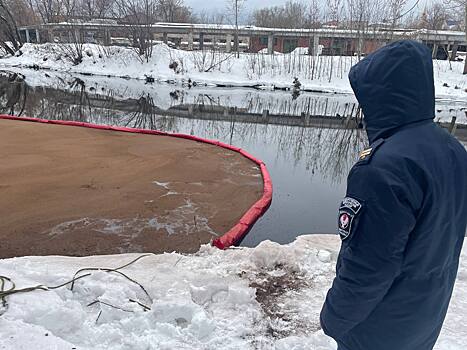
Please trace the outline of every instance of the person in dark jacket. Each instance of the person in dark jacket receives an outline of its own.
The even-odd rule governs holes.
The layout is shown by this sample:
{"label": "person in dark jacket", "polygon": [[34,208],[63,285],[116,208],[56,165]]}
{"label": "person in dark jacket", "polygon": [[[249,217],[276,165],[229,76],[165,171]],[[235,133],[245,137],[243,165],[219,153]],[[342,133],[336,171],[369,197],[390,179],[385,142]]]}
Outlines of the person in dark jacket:
{"label": "person in dark jacket", "polygon": [[338,223],[342,244],[337,263],[336,276],[321,312],[321,324],[325,333],[336,340],[339,350],[427,350],[433,348],[442,327],[454,286],[467,224],[467,151],[455,138],[434,123],[435,105],[433,66],[430,50],[423,44],[413,41],[399,41],[384,47],[368,56],[352,68],[349,75],[350,82],[363,111],[370,148],[364,151],[348,176],[347,194],[339,209]]}

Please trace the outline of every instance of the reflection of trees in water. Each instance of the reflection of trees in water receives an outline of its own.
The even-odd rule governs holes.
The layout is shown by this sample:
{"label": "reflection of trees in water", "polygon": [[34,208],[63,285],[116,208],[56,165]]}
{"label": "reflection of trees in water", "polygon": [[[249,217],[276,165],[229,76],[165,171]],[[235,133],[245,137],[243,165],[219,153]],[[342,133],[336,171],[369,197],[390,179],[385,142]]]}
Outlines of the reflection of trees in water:
{"label": "reflection of trees in water", "polygon": [[[87,92],[85,84],[82,80],[75,79],[70,83],[63,83],[65,89],[29,88],[23,80],[12,84],[4,77],[0,77],[0,99],[5,113],[18,114],[23,112],[27,115],[53,119],[83,121],[100,124],[117,125],[139,128],[189,133],[238,145],[244,147],[263,147],[275,150],[277,159],[298,166],[302,163],[311,174],[318,173],[334,182],[339,182],[343,180],[348,170],[357,158],[357,152],[365,147],[365,138],[360,131],[353,129],[329,129],[316,127],[312,128],[293,126],[250,123],[240,123],[232,116],[230,121],[221,121],[212,116],[212,120],[198,120],[175,117],[161,116],[162,110],[155,103],[150,94],[142,94],[139,99],[117,100],[112,90],[108,90],[105,95]],[[299,104],[292,100],[277,99],[272,108],[273,98],[265,103],[263,99],[253,98],[258,95],[247,93],[245,105],[251,111],[273,108],[280,112],[287,111],[291,114],[298,114],[300,107],[304,112],[320,110],[332,112],[349,106],[337,107],[327,98],[299,97]],[[220,106],[224,99],[198,94],[191,103],[202,105]],[[172,105],[186,102],[185,92],[176,90],[167,97],[172,99]]]}
{"label": "reflection of trees in water", "polygon": [[339,131],[330,137],[327,141],[330,146],[330,150],[327,156],[327,160],[323,165],[323,173],[328,174],[332,178],[336,178],[346,176],[349,169],[356,161],[358,157],[358,153],[367,147],[368,143],[366,135],[361,129],[340,129]]}
{"label": "reflection of trees in water", "polygon": [[212,93],[201,92],[197,93],[196,90],[175,89],[169,93],[170,103],[170,107],[175,107],[185,105],[195,105],[201,107],[215,107],[213,109],[221,110],[230,107],[236,107],[244,112],[252,113],[261,115],[266,109],[271,114],[295,116],[301,116],[302,114],[316,116],[355,116],[357,112],[357,105],[352,96],[344,95],[320,94],[295,94],[292,92],[268,92],[242,89],[242,90],[233,89],[229,91],[212,89]]}
{"label": "reflection of trees in water", "polygon": [[268,110],[274,114],[294,115],[297,116],[304,114],[315,116],[346,116],[355,112],[355,103],[343,103],[339,100],[333,99],[327,96],[302,95],[295,98],[258,98],[253,94],[249,94],[248,111],[254,113],[260,114],[264,110]]}
{"label": "reflection of trees in water", "polygon": [[[18,80],[13,83],[9,82],[9,76],[0,76],[0,90],[1,112],[17,116],[24,115],[48,119],[80,121],[85,122],[93,122],[105,124],[112,124],[118,121],[119,115],[126,114],[125,110],[133,107],[137,110],[139,100],[132,104],[125,101],[120,101],[114,98],[114,91],[108,90],[105,95],[88,92],[88,88],[83,80],[76,78],[68,82],[61,79],[57,82],[57,88],[41,87],[31,87],[23,80]],[[146,112],[144,105],[141,110],[142,114]]]}
{"label": "reflection of trees in water", "polygon": [[161,110],[156,106],[152,97],[148,94],[143,94],[136,102],[133,110],[126,113],[121,113],[118,117],[113,120],[113,123],[123,126],[141,129],[162,130],[172,129],[174,126],[176,118],[166,117],[161,117],[160,114]]}
{"label": "reflection of trees in water", "polygon": [[301,116],[302,114],[316,116],[346,116],[350,115],[355,116],[357,109],[357,103],[351,102],[351,98],[345,97],[346,102],[343,102],[341,98],[330,97],[330,95],[308,95],[304,94],[300,95],[286,94],[280,92],[270,93],[263,93],[255,91],[244,92],[239,96],[235,96],[236,91],[234,89],[232,96],[227,93],[221,96],[215,96],[203,93],[193,96],[189,102],[184,93],[179,101],[172,101],[172,106],[178,104],[189,103],[206,106],[227,107],[237,107],[246,112],[258,114],[262,114],[264,110],[268,110],[271,114]]}
{"label": "reflection of trees in water", "polygon": [[15,114],[21,116],[24,112],[26,104],[28,97],[28,86],[24,82],[24,77],[16,73],[12,73],[2,77],[0,80],[0,99],[1,103],[0,112],[4,114]]}
{"label": "reflection of trees in water", "polygon": [[27,83],[16,74],[10,74],[7,76],[0,76],[0,99],[2,102],[1,112],[19,116],[23,115],[41,117],[45,117],[49,119],[86,121],[86,114],[91,112],[92,107],[83,81],[77,78],[68,84],[68,91],[63,91],[39,87],[29,87]]}
{"label": "reflection of trees in water", "polygon": [[210,120],[198,120],[175,118],[177,126],[165,130],[173,132],[190,132],[200,136],[232,143],[242,147],[269,148],[275,152],[277,160],[292,163],[295,167],[303,164],[312,175],[319,174],[334,183],[339,183],[344,180],[350,168],[358,158],[358,153],[367,146],[367,139],[364,130],[350,128],[346,129],[311,128],[293,126],[240,123]]}
{"label": "reflection of trees in water", "polygon": [[290,162],[296,167],[303,163],[311,175],[318,174],[334,183],[339,183],[343,181],[350,168],[355,162],[359,152],[366,147],[366,135],[359,129],[341,129],[309,128],[290,126],[240,123],[211,120],[197,120],[172,117],[159,117],[159,128],[170,132],[178,132],[191,133],[203,137],[220,140],[232,143],[238,146],[248,148],[252,147],[257,148],[263,147],[271,149],[276,153],[276,160]]}
{"label": "reflection of trees in water", "polygon": [[136,104],[136,111],[126,114],[124,126],[129,127],[138,128],[142,128],[155,129],[155,122],[154,104],[153,99],[148,95],[142,95],[138,100]]}
{"label": "reflection of trees in water", "polygon": [[358,153],[366,146],[366,136],[359,129],[339,129],[317,128],[304,128],[289,126],[270,126],[267,131],[267,142],[271,144],[277,144],[278,156],[286,159],[292,157],[296,166],[301,163],[305,165],[306,169],[313,174],[317,173],[334,183],[340,183],[346,176],[351,166],[355,163]]}
{"label": "reflection of trees in water", "polygon": [[76,96],[75,105],[77,109],[77,113],[74,113],[79,115],[79,120],[86,119],[85,115],[85,111],[91,112],[91,102],[88,95],[86,91],[86,85],[84,81],[79,78],[75,78],[70,84],[70,90],[75,93],[72,95]]}

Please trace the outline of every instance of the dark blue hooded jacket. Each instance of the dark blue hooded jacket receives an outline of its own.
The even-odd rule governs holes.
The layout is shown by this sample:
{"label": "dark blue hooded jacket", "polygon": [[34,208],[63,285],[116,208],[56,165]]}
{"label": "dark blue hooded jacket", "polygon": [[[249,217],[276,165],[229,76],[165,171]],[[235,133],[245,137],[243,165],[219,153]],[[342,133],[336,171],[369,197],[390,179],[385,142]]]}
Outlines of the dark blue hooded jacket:
{"label": "dark blue hooded jacket", "polygon": [[347,196],[341,205],[339,213],[339,232],[343,241],[337,264],[337,273],[321,313],[321,322],[324,332],[335,339],[342,350],[432,350],[440,331],[448,308],[456,276],[467,223],[467,151],[457,140],[434,123],[434,87],[431,51],[422,44],[412,41],[401,41],[389,45],[368,56],[352,68],[349,76],[352,87],[363,110],[370,147],[351,170],[348,179]]}

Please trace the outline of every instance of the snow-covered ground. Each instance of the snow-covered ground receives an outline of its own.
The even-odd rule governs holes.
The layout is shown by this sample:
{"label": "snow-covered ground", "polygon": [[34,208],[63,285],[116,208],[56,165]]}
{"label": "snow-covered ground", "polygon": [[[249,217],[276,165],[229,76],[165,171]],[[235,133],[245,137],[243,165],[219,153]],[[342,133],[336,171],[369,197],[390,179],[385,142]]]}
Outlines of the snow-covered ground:
{"label": "snow-covered ground", "polygon": [[[335,343],[320,331],[318,315],[326,293],[332,281],[339,242],[337,236],[300,236],[293,244],[283,246],[267,241],[253,249],[240,248],[223,251],[204,245],[196,255],[167,254],[147,256],[120,271],[141,285],[132,282],[118,274],[91,270],[92,275],[77,281],[72,290],[65,288],[12,295],[9,299],[9,307],[0,318],[0,349],[136,349],[230,349],[327,350],[336,349]],[[135,259],[139,255],[120,255],[79,258],[59,257],[30,257],[0,260],[0,275],[11,277],[19,288],[39,285],[56,285],[71,279],[77,270],[88,267],[115,268]],[[467,348],[467,325],[464,321],[467,310],[467,250],[464,249],[457,284],[448,316],[436,349],[441,350],[459,350]]]}
{"label": "snow-covered ground", "polygon": [[[25,44],[22,49],[22,55],[18,57],[6,57],[0,60],[0,67],[32,67],[87,74],[145,79],[149,76],[157,81],[171,81],[179,83],[187,83],[189,79],[200,84],[267,88],[292,88],[294,76],[302,83],[301,88],[310,91],[345,93],[352,92],[347,76],[351,66],[358,62],[356,57],[309,56],[301,54],[300,50],[291,54],[244,54],[238,59],[232,54],[217,52],[185,51],[170,48],[164,44],[154,45],[152,56],[147,62],[131,48],[113,47],[106,47],[90,44],[82,45],[83,57],[82,63],[74,66],[70,57],[71,47],[57,44]],[[462,74],[463,62],[435,61],[435,84],[438,98],[462,99],[467,101],[467,80]]]}

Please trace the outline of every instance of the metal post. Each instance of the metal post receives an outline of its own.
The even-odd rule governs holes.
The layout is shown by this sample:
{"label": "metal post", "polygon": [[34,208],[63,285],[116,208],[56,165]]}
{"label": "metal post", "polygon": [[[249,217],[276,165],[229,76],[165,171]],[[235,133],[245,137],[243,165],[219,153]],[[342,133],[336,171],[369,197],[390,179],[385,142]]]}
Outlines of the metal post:
{"label": "metal post", "polygon": [[453,135],[455,134],[456,128],[456,123],[457,117],[455,116],[453,116],[449,127],[449,132]]}
{"label": "metal post", "polygon": [[199,38],[199,48],[200,50],[204,50],[204,33],[200,33]]}
{"label": "metal post", "polygon": [[452,46],[452,50],[450,58],[450,61],[452,61],[456,58],[458,47],[458,43],[456,42],[454,42]]}
{"label": "metal post", "polygon": [[319,54],[319,39],[320,39],[319,35],[314,35],[313,38],[313,55],[316,56]]}
{"label": "metal post", "polygon": [[433,44],[432,58],[435,59],[436,59],[437,55],[438,48],[438,44],[436,43]]}
{"label": "metal post", "polygon": [[54,42],[54,32],[52,30],[48,30],[47,33],[48,38],[48,42]]}
{"label": "metal post", "polygon": [[76,29],[75,28],[74,34],[75,36],[73,41],[71,42],[74,43],[81,43],[81,35],[80,30]]}
{"label": "metal post", "polygon": [[237,58],[241,57],[240,56],[239,49],[239,37],[238,18],[238,0],[235,0],[235,49],[237,53]]}
{"label": "metal post", "polygon": [[26,42],[29,43],[30,43],[30,40],[29,29],[25,29],[26,38]]}
{"label": "metal post", "polygon": [[40,33],[38,29],[34,30],[36,31],[36,42],[39,43],[41,42]]}
{"label": "metal post", "polygon": [[165,32],[163,34],[163,40],[164,44],[167,44],[168,42],[168,34],[169,33]]}
{"label": "metal post", "polygon": [[[465,22],[465,28],[464,28],[466,36],[466,42],[467,40],[467,3],[466,1],[464,12],[465,10],[464,16],[465,14],[465,19],[464,24]],[[467,74],[467,57],[466,57],[464,65],[464,69],[463,74]]]}
{"label": "metal post", "polygon": [[105,30],[104,33],[104,45],[109,46],[107,45],[111,45],[111,36],[109,30]]}
{"label": "metal post", "polygon": [[188,48],[189,50],[193,50],[193,33],[191,30],[188,34]]}
{"label": "metal post", "polygon": [[232,46],[231,44],[232,38],[231,34],[227,34],[226,37],[226,52],[229,53],[232,51]]}
{"label": "metal post", "polygon": [[268,37],[268,54],[273,54],[274,50],[274,38],[273,34],[270,34]]}

